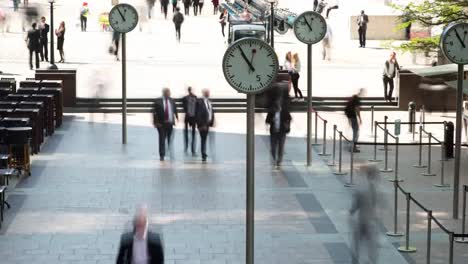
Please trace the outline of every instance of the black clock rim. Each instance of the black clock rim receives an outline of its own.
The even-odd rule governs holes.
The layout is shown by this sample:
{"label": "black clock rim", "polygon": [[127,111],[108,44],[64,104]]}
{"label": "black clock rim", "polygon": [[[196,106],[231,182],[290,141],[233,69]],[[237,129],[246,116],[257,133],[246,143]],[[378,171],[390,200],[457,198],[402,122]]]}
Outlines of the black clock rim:
{"label": "black clock rim", "polygon": [[299,19],[304,16],[309,14],[313,14],[318,16],[322,21],[325,25],[326,27],[329,27],[328,26],[325,19],[320,13],[313,11],[306,11],[297,16],[294,22],[294,34],[299,41],[305,44],[309,45],[313,45],[318,43],[323,40],[326,34],[327,30],[327,28],[326,29],[318,41],[310,42],[302,40],[297,34],[296,27],[296,23],[298,23]]}
{"label": "black clock rim", "polygon": [[456,27],[464,24],[464,25],[468,27],[468,23],[462,22],[463,23],[457,22],[459,23],[453,23],[447,26],[443,31],[440,38],[440,46],[443,53],[446,58],[453,63],[459,65],[468,65],[468,62],[463,62],[457,61],[452,59],[452,57],[448,55],[446,48],[448,46],[444,45],[446,37],[449,31]]}
{"label": "black clock rim", "polygon": [[[238,92],[244,94],[254,94],[252,95],[259,94],[263,92],[264,92],[270,88],[277,78],[279,71],[279,62],[278,57],[275,50],[267,43],[261,39],[249,37],[250,38],[244,38],[240,39],[235,42],[230,46],[228,48],[223,56],[222,64],[223,74],[226,80],[231,87]],[[276,67],[271,81],[266,83],[266,85],[261,89],[254,91],[246,91],[242,89],[239,89],[235,83],[231,81],[227,73],[226,72],[226,67],[224,67],[224,64],[225,66],[229,51],[234,49],[243,42],[251,41],[252,40],[257,41],[262,43],[266,45],[272,52],[275,60],[276,60],[278,67]]]}
{"label": "black clock rim", "polygon": [[[139,16],[138,12],[135,7],[127,3],[120,3],[122,4],[115,5],[110,11],[108,16],[109,22],[109,24],[114,31],[121,33],[128,33],[134,30],[137,26],[139,22]],[[114,28],[111,22],[111,18],[110,17],[114,10],[118,8],[118,7],[122,7],[125,6],[133,10],[136,15],[137,21],[132,27],[132,28],[126,31],[121,31]]]}

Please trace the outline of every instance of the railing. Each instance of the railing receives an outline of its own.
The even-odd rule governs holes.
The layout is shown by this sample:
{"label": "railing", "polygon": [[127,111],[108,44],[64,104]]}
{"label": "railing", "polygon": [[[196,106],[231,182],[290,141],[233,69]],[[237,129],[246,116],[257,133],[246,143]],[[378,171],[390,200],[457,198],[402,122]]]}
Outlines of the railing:
{"label": "railing", "polygon": [[[319,115],[319,113],[315,110],[312,111],[315,113],[315,119],[314,130],[315,128],[314,137],[314,142],[312,145],[322,145],[322,153],[319,153],[319,156],[330,156],[330,154],[327,154],[327,143],[326,139],[327,135],[327,125],[328,121]],[[323,125],[323,143],[321,144],[318,141],[318,119],[320,119],[322,121]]]}

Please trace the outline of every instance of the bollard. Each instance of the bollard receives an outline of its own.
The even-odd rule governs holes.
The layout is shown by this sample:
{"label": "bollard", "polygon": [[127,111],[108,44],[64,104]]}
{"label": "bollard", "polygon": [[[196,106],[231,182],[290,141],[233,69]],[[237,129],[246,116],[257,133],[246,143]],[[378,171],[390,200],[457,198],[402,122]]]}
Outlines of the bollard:
{"label": "bollard", "polygon": [[416,252],[416,248],[415,247],[411,247],[409,246],[410,234],[410,207],[411,193],[406,193],[407,208],[406,211],[406,229],[405,246],[401,246],[397,249],[402,252],[411,253]]}
{"label": "bollard", "polygon": [[427,228],[427,241],[426,258],[427,262],[425,263],[430,264],[431,248],[431,233],[432,215],[432,211],[430,210],[426,213],[428,214],[427,217],[428,224]]}
{"label": "bollard", "polygon": [[[466,216],[466,194],[468,191],[468,186],[464,185],[463,200],[463,204],[462,213],[463,211],[462,220],[462,234],[465,235]],[[463,237],[455,239],[455,242],[462,243],[468,243],[468,239],[465,239],[465,237]]]}
{"label": "bollard", "polygon": [[399,237],[404,235],[404,234],[400,232],[399,233],[397,229],[398,227],[398,186],[398,182],[394,181],[394,228],[393,232],[388,231],[386,234],[389,236],[394,237]]}
{"label": "bollard", "polygon": [[[414,102],[410,102],[408,105],[408,119],[410,124],[409,125],[409,132],[414,134],[415,127],[416,105]],[[413,139],[414,141],[414,138]]]}
{"label": "bollard", "polygon": [[444,142],[442,142],[441,145],[441,170],[440,174],[441,174],[440,180],[440,184],[434,184],[435,187],[443,188],[448,187],[450,187],[450,184],[448,184],[444,183],[445,172],[445,165],[446,159],[444,154],[445,146]]}
{"label": "bollard", "polygon": [[342,140],[343,136],[341,130],[339,133],[339,148],[338,167],[338,171],[335,171],[334,174],[337,175],[346,175],[346,172],[343,172],[342,169]]}
{"label": "bollard", "polygon": [[315,130],[314,137],[314,143],[311,145],[321,145],[318,142],[318,113],[319,112],[315,111],[315,125],[314,132]]}
{"label": "bollard", "polygon": [[396,140],[395,153],[395,169],[394,178],[389,180],[391,182],[401,182],[405,181],[401,178],[400,179],[398,174],[399,164],[399,137],[396,137],[395,142]]}
{"label": "bollard", "polygon": [[324,120],[323,127],[323,146],[322,153],[319,154],[319,156],[328,156],[331,154],[327,154],[326,151],[326,144],[327,146],[326,138],[327,132],[326,134],[327,128],[327,120]]}
{"label": "bollard", "polygon": [[374,155],[373,159],[368,160],[371,162],[379,162],[382,160],[377,160],[377,133],[378,125],[378,121],[375,121],[374,130]]}
{"label": "bollard", "polygon": [[432,149],[431,145],[432,133],[428,133],[429,140],[428,151],[428,160],[427,171],[426,173],[422,173],[423,176],[437,176],[433,173],[431,173],[431,149]]}
{"label": "bollard", "polygon": [[347,187],[353,187],[355,184],[353,182],[354,163],[354,153],[355,141],[351,142],[351,146],[350,161],[350,181],[343,186]]}
{"label": "bollard", "polygon": [[335,162],[336,152],[336,135],[337,127],[338,126],[334,125],[333,130],[333,139],[332,156],[332,162],[327,164],[329,166],[336,166]]}
{"label": "bollard", "polygon": [[[386,131],[387,130],[388,116],[385,116],[384,119],[384,129],[382,130]],[[388,149],[388,147],[385,143],[384,146],[380,149],[378,150],[383,151],[387,151]]]}
{"label": "bollard", "polygon": [[[379,170],[382,172],[390,172],[394,171],[390,168],[388,168],[388,148],[384,147],[385,154],[384,163],[384,169]],[[388,142],[388,131],[386,128],[384,131],[384,146],[387,146]]]}
{"label": "bollard", "polygon": [[372,104],[371,109],[371,136],[373,136],[374,130],[374,107]]}
{"label": "bollard", "polygon": [[421,125],[419,127],[419,159],[418,164],[413,166],[413,167],[418,168],[424,168],[427,166],[423,165],[422,164],[422,134],[423,129]]}
{"label": "bollard", "polygon": [[425,128],[425,107],[423,104],[421,110],[421,115],[420,119],[424,130]]}
{"label": "bollard", "polygon": [[449,264],[453,264],[453,260],[454,242],[453,234],[455,233],[451,232],[449,235],[449,244],[450,242],[449,249]]}

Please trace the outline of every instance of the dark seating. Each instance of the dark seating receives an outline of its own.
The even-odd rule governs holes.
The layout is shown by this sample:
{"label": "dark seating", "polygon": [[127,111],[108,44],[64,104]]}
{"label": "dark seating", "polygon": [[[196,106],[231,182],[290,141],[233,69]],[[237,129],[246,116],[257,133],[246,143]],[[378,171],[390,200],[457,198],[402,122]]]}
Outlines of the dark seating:
{"label": "dark seating", "polygon": [[27,101],[31,96],[32,95],[24,94],[9,94],[6,98],[9,100],[18,102],[23,101]]}
{"label": "dark seating", "polygon": [[10,167],[14,168],[20,171],[23,171],[29,175],[31,175],[30,157],[29,148],[29,144],[32,132],[32,127],[11,127],[7,129],[7,138],[6,142],[9,147],[10,163]]}
{"label": "dark seating", "polygon": [[54,119],[54,96],[49,94],[34,94],[27,100],[31,101],[40,101],[44,103],[45,119],[45,123],[46,135],[49,136],[53,134],[55,130]]}
{"label": "dark seating", "polygon": [[50,94],[54,96],[54,114],[56,127],[60,127],[62,125],[63,113],[63,93],[61,88],[41,88],[38,93],[41,94]]}
{"label": "dark seating", "polygon": [[9,178],[12,176],[18,176],[18,174],[16,170],[15,169],[7,168],[5,169],[0,169],[0,177],[2,178],[0,181],[0,185],[8,186],[9,184]]}
{"label": "dark seating", "polygon": [[[5,186],[0,186],[0,204],[1,202],[0,209],[1,220],[0,223],[0,228],[1,228],[4,218],[4,211],[5,199],[6,191],[7,187]],[[8,206],[9,208],[9,205]]]}
{"label": "dark seating", "polygon": [[21,88],[17,89],[17,94],[26,94],[31,95],[39,92],[40,89],[35,87],[30,87],[32,88]]}

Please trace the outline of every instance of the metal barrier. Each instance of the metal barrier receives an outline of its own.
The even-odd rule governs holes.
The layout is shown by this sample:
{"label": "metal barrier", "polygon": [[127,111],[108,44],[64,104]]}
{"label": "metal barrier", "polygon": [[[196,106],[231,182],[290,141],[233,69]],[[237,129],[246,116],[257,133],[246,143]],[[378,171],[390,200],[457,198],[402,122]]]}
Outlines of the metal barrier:
{"label": "metal barrier", "polygon": [[[462,235],[466,235],[465,231],[466,221],[466,203],[467,203],[466,199],[466,195],[468,191],[468,186],[466,185],[464,185],[463,192],[463,204],[462,213],[463,211],[462,220],[462,224],[461,229]],[[462,243],[468,243],[468,239],[465,239],[465,237],[461,237],[460,239],[455,239],[455,242]]]}
{"label": "metal barrier", "polygon": [[[384,125],[383,129],[381,126],[380,128],[385,132],[387,130],[388,120],[388,116],[385,115],[384,118]],[[380,149],[378,150],[382,151],[388,151],[388,146],[386,144]],[[376,123],[379,124],[381,123]],[[385,134],[384,135],[385,137]]]}
{"label": "metal barrier", "polygon": [[336,152],[336,137],[337,129],[337,125],[334,125],[333,128],[333,135],[332,152],[332,157],[331,162],[330,162],[326,165],[331,166],[336,166],[335,162]]}
{"label": "metal barrier", "polygon": [[315,133],[314,131],[314,143],[311,144],[314,145],[321,145],[318,142],[318,119],[319,117],[318,112],[314,109],[315,116],[314,127],[315,125],[314,129]]}
{"label": "metal barrier", "polygon": [[377,157],[377,131],[379,124],[378,126],[378,121],[375,121],[374,124],[374,155],[373,159],[371,159],[368,161],[375,162],[379,162],[382,160],[378,160]]}
{"label": "metal barrier", "polygon": [[327,125],[328,121],[320,116],[316,110],[315,112],[315,141],[314,145],[320,145],[317,141],[317,136],[318,130],[317,126],[318,122],[318,119],[322,120],[323,124],[323,142],[322,147],[323,145],[322,152],[322,153],[317,154],[320,156],[329,156],[331,155],[326,153],[327,141],[326,137],[327,135]]}
{"label": "metal barrier", "polygon": [[338,131],[339,137],[339,146],[338,163],[338,171],[335,171],[334,174],[337,175],[346,175],[347,173],[342,171],[342,147],[343,149],[342,143],[343,139],[343,135],[342,131]]}
{"label": "metal barrier", "polygon": [[374,109],[375,111],[373,104],[371,107],[371,134],[369,135],[374,136],[374,133],[373,135],[374,131]]}
{"label": "metal barrier", "polygon": [[424,165],[422,165],[422,134],[423,128],[421,124],[419,126],[419,157],[418,164],[417,164],[412,167],[419,168],[426,168],[426,166]]}
{"label": "metal barrier", "polygon": [[[432,148],[431,144],[432,138],[440,144],[442,144],[441,142],[431,135],[433,134],[424,130],[426,129],[422,128],[420,131],[428,136],[429,145],[428,146],[427,168],[427,170],[426,172],[421,174],[421,175],[426,176],[436,176],[436,174],[432,173],[431,170],[432,158],[431,160],[432,154]],[[420,144],[421,148],[422,149],[422,144]],[[422,152],[422,150],[420,151]]]}

